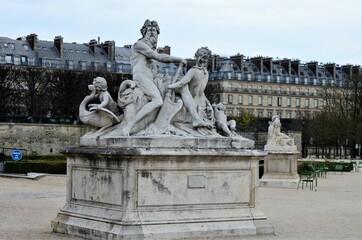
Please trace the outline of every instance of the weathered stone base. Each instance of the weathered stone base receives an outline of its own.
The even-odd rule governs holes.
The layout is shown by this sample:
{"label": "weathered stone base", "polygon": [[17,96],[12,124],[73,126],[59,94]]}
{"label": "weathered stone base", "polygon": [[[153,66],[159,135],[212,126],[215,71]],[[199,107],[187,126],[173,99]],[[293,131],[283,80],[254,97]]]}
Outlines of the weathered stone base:
{"label": "weathered stone base", "polygon": [[54,231],[75,236],[83,237],[87,239],[113,239],[117,240],[140,239],[161,240],[188,239],[192,239],[204,237],[209,237],[213,239],[224,239],[228,237],[233,237],[249,235],[266,234],[274,234],[274,229],[267,220],[261,220],[227,221],[204,222],[169,224],[137,225],[126,225],[97,221],[90,219],[79,218],[77,217],[59,214],[57,218],[51,223]]}
{"label": "weathered stone base", "polygon": [[67,192],[67,197],[65,205],[51,224],[54,231],[82,237],[89,239],[170,239],[203,237],[205,236],[222,239],[223,237],[274,233],[274,229],[268,222],[265,215],[258,209],[258,161],[266,156],[263,151],[234,149],[230,150],[220,149],[173,149],[119,148],[70,148],[65,151],[68,165]]}
{"label": "weathered stone base", "polygon": [[299,180],[299,176],[297,170],[297,159],[299,155],[299,152],[269,152],[265,159],[264,166],[264,174],[260,182],[260,187],[272,187],[293,188],[297,188]]}

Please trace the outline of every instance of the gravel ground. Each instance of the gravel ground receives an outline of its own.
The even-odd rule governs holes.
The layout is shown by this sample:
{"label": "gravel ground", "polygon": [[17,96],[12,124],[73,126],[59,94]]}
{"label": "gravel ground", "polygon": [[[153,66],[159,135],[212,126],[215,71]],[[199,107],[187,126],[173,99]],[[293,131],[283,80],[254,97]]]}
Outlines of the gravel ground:
{"label": "gravel ground", "polygon": [[[241,239],[259,240],[264,239],[332,239],[362,239],[362,173],[329,173],[326,178],[318,178],[318,187],[313,191],[306,189],[259,188],[259,195],[260,207],[270,222],[275,228],[275,235],[261,236],[248,236]],[[52,232],[50,225],[51,220],[55,218],[59,210],[65,203],[65,187],[66,177],[50,175],[36,180],[0,177],[0,239],[13,240],[21,240],[25,239],[44,240],[52,239],[57,240],[74,239],[83,239]],[[227,238],[235,240],[239,238]]]}

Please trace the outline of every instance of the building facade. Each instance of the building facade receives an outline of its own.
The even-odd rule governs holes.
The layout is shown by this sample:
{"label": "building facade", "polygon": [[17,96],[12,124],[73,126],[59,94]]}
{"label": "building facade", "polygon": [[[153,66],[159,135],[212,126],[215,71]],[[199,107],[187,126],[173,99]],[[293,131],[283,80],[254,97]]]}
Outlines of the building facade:
{"label": "building facade", "polygon": [[334,63],[320,64],[315,61],[307,63],[302,63],[298,60],[285,59],[281,60],[261,56],[250,58],[246,58],[241,54],[225,58],[214,56],[211,66],[211,70],[209,84],[214,86],[213,90],[216,94],[216,101],[222,102],[227,108],[227,116],[241,116],[245,111],[255,116],[265,118],[270,118],[274,115],[278,115],[282,118],[300,118],[303,111],[307,111],[311,112],[320,110],[325,103],[321,93],[326,86],[333,86],[337,88],[343,88],[348,79],[351,77],[353,72],[361,72],[360,66],[347,65],[341,66]]}
{"label": "building facade", "polygon": [[[325,86],[334,86],[342,89],[347,79],[351,77],[353,72],[361,72],[360,66],[346,65],[340,66],[334,63],[322,64],[315,61],[302,64],[300,60],[282,59],[282,60],[259,56],[251,58],[246,58],[240,54],[229,57],[221,57],[214,54],[209,64],[209,84],[215,90],[210,94],[214,96],[213,101],[221,102],[227,107],[227,116],[241,116],[245,111],[255,116],[267,118],[277,114],[282,118],[299,118],[302,111],[318,111],[324,104],[321,92]],[[126,45],[122,47],[116,47],[114,41],[107,41],[103,42],[93,39],[86,43],[81,44],[64,42],[62,36],[56,36],[53,41],[39,40],[37,34],[32,34],[15,39],[0,37],[0,64],[49,68],[88,71],[102,71],[122,73],[132,73],[130,61],[131,45]],[[173,76],[178,68],[173,64],[164,64],[160,63],[157,68],[160,74]],[[166,46],[157,50],[166,54],[171,54],[171,47]],[[188,59],[188,68],[193,66],[194,60]]]}

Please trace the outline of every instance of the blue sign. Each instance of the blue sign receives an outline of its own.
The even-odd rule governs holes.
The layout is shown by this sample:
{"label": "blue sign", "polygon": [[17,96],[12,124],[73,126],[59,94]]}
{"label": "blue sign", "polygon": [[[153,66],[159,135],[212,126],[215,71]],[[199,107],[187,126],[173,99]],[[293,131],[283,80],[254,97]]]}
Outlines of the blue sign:
{"label": "blue sign", "polygon": [[15,161],[20,161],[22,157],[22,153],[21,151],[16,149],[17,150],[13,150],[11,154],[12,159]]}

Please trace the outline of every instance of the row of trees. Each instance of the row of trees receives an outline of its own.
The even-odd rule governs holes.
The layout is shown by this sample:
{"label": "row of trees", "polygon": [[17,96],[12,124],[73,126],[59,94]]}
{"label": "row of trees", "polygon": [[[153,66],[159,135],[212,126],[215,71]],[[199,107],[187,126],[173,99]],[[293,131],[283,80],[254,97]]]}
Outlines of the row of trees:
{"label": "row of trees", "polygon": [[4,65],[0,65],[0,117],[12,116],[45,117],[49,112],[55,115],[59,115],[68,117],[78,115],[78,108],[80,103],[88,93],[88,85],[92,83],[93,78],[99,76],[106,77],[108,84],[108,90],[114,98],[116,98],[118,89],[121,82],[126,78],[130,79],[131,76],[123,74],[103,72],[80,71],[57,69],[49,69],[29,67],[23,67]]}
{"label": "row of trees", "polygon": [[330,157],[334,157],[338,156],[346,158],[348,153],[352,157],[361,156],[362,132],[362,77],[361,72],[353,74],[351,78],[345,81],[343,88],[331,86],[325,87],[323,91],[324,106],[322,110],[311,115],[309,112],[303,112],[303,144],[305,144],[305,150],[308,145],[318,146],[322,151],[322,155]]}

